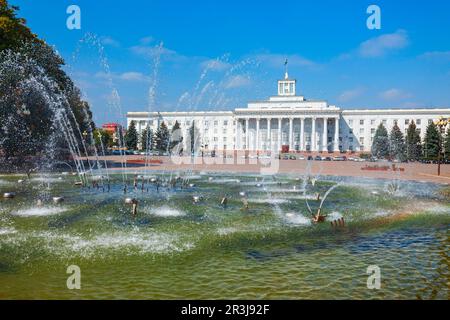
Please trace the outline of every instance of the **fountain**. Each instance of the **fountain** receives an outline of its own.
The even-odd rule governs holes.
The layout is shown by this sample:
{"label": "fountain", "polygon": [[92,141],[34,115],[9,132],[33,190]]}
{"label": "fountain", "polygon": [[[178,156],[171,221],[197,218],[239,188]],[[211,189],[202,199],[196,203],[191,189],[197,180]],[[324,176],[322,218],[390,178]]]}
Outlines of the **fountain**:
{"label": "fountain", "polygon": [[7,192],[3,194],[3,198],[7,199],[11,199],[15,198],[16,194],[13,192]]}
{"label": "fountain", "polygon": [[58,204],[63,202],[64,201],[64,197],[53,197],[52,199],[55,204]]}

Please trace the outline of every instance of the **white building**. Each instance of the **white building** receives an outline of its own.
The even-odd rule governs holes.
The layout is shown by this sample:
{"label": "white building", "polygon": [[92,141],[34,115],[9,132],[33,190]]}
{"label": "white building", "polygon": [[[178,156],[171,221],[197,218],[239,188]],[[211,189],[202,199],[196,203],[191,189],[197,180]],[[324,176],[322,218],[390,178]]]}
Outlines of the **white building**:
{"label": "white building", "polygon": [[389,133],[395,122],[405,134],[410,122],[414,120],[423,140],[428,124],[442,116],[450,118],[450,108],[430,109],[390,109],[344,110],[323,100],[307,100],[302,96],[296,94],[296,80],[289,78],[287,71],[284,78],[278,81],[278,95],[263,101],[249,102],[247,108],[237,108],[233,111],[171,112],[127,112],[127,122],[129,127],[131,121],[135,121],[139,134],[148,125],[154,133],[162,121],[166,123],[170,130],[177,120],[181,124],[183,137],[188,137],[190,128],[194,121],[199,137],[197,143],[206,150],[239,150],[262,151],[298,151],[351,152],[370,151],[373,138],[378,125],[383,122]]}

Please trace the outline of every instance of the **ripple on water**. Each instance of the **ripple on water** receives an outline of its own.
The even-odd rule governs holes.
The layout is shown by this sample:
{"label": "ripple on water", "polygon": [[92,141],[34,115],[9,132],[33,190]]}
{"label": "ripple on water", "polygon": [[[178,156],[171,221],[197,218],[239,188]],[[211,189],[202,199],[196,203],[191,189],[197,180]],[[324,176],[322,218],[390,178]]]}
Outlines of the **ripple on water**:
{"label": "ripple on water", "polygon": [[304,216],[300,214],[294,213],[285,213],[283,217],[286,222],[290,224],[297,225],[301,225],[306,226],[311,225],[311,220]]}
{"label": "ripple on water", "polygon": [[67,211],[67,208],[63,207],[35,207],[33,208],[23,209],[12,212],[12,215],[24,217],[31,217],[48,216],[58,214]]}
{"label": "ripple on water", "polygon": [[157,208],[152,207],[148,208],[148,207],[144,209],[144,212],[148,212],[147,213],[155,216],[164,217],[176,217],[185,216],[186,214],[185,212],[168,206],[163,206],[161,207],[155,207]]}
{"label": "ripple on water", "polygon": [[259,203],[276,204],[282,204],[290,202],[288,199],[274,198],[251,198],[247,201],[254,203]]}
{"label": "ripple on water", "polygon": [[3,228],[0,228],[0,236],[3,235],[13,234],[17,232],[18,231],[11,227],[7,227]]}

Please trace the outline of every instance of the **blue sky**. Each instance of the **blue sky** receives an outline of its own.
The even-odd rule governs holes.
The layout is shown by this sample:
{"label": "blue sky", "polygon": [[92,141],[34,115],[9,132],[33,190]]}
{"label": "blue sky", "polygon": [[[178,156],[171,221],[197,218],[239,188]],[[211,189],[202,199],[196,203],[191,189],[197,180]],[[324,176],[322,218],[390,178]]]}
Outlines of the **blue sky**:
{"label": "blue sky", "polygon": [[[25,18],[32,30],[56,48],[66,61],[68,70],[91,105],[97,124],[109,121],[123,121],[126,111],[227,110],[245,106],[248,101],[264,99],[276,93],[276,80],[284,75],[283,62],[288,57],[290,76],[297,79],[299,92],[308,99],[324,99],[343,108],[432,107],[450,107],[450,1],[439,0],[423,1],[391,0],[387,1],[373,0],[339,1],[323,0],[249,1],[225,0],[193,1],[129,0],[124,2],[100,0],[43,0],[37,1],[9,0],[20,7],[19,15]],[[371,3],[381,7],[382,30],[369,30],[366,26],[367,8]],[[74,3],[81,8],[81,30],[69,30],[66,26],[66,8]],[[120,104],[111,97],[114,88],[120,98]]]}

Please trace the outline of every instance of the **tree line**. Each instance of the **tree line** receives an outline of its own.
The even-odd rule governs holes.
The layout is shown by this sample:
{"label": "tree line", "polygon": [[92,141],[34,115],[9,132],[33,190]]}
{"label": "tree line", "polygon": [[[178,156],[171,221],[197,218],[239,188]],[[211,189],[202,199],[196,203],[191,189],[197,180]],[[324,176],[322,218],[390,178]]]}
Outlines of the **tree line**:
{"label": "tree line", "polygon": [[371,153],[375,158],[403,161],[434,161],[438,159],[440,153],[442,159],[450,159],[450,126],[446,132],[441,132],[440,128],[435,123],[431,122],[427,125],[425,136],[422,142],[419,130],[413,120],[409,125],[405,136],[401,131],[396,121],[390,134],[382,123],[378,126],[373,140]]}
{"label": "tree line", "polygon": [[[183,137],[180,123],[177,120],[170,131],[165,122],[161,122],[155,133],[149,126],[143,129],[140,135],[138,134],[135,121],[131,121],[128,129],[125,135],[125,144],[128,149],[133,150],[138,149],[138,144],[140,145],[140,149],[144,151],[150,150],[165,151],[170,152],[183,153],[183,145],[184,137]],[[189,132],[187,136],[187,143],[188,149],[192,152],[199,147],[197,142],[199,135],[194,120],[189,128]]]}
{"label": "tree line", "polygon": [[[6,0],[0,0],[0,161],[5,167],[18,168],[24,167],[27,159],[42,155],[46,158],[66,157],[68,152],[67,142],[63,135],[71,127],[74,132],[73,147],[82,150],[82,138],[79,132],[87,131],[95,127],[89,105],[83,98],[80,91],[63,69],[64,61],[54,48],[41,39],[28,28],[24,19],[17,16],[18,7],[9,5]],[[64,130],[54,124],[64,122]],[[64,110],[64,113],[58,113],[55,109]]]}

